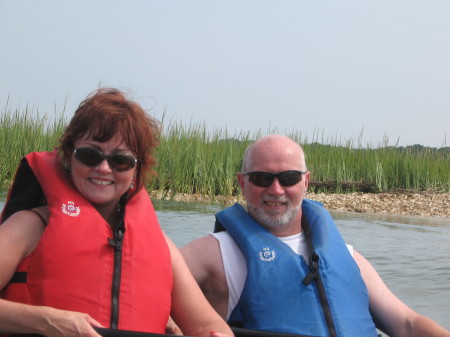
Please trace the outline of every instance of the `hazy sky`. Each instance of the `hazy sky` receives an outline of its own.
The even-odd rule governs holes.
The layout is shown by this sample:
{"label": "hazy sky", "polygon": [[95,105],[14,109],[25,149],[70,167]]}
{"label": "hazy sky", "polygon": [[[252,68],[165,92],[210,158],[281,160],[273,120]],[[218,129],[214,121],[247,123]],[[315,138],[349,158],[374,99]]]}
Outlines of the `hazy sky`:
{"label": "hazy sky", "polygon": [[450,0],[383,0],[371,1],[349,0],[330,1],[238,0],[217,1],[167,0],[83,0],[0,0],[0,110],[4,111],[8,100],[11,108],[30,106],[50,115],[62,110],[66,101],[66,114],[71,117],[74,110],[87,94],[100,86],[117,87],[126,91],[160,120],[166,109],[166,120],[181,121],[184,125],[205,123],[212,129],[227,130],[229,134],[260,130],[264,133],[276,127],[280,133],[300,132],[310,139],[319,133],[319,140],[362,140],[364,144],[380,145],[386,135],[391,145],[399,139],[399,145],[450,146]]}

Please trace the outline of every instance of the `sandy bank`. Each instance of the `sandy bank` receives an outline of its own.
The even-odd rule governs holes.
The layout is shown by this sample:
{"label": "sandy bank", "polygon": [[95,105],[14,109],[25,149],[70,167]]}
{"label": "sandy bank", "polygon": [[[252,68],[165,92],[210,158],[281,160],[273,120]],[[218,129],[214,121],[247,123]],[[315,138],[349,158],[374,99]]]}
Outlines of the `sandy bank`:
{"label": "sandy bank", "polygon": [[[439,193],[402,191],[400,192],[378,193],[354,193],[340,194],[308,193],[307,198],[322,202],[328,209],[348,211],[363,213],[393,214],[419,216],[433,216],[446,218],[450,218],[450,193]],[[177,194],[172,199],[178,201],[186,201],[209,202],[229,204],[236,202],[244,202],[242,198],[234,197],[215,197],[213,200],[211,197],[199,195]],[[151,198],[162,199],[162,194],[154,191]],[[164,199],[171,199],[167,195]]]}

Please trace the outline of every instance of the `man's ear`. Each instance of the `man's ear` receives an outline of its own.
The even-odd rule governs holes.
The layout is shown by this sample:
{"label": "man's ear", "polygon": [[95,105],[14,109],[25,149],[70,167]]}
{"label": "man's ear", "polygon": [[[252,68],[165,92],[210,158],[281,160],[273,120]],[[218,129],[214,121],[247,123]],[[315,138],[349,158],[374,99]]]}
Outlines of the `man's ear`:
{"label": "man's ear", "polygon": [[309,186],[310,176],[310,171],[307,171],[304,175],[303,180],[304,178],[305,190],[306,192],[308,187]]}
{"label": "man's ear", "polygon": [[244,183],[245,183],[244,179],[244,175],[240,172],[239,171],[236,175],[238,183],[240,187],[242,195],[243,193],[244,195],[244,188],[245,190]]}

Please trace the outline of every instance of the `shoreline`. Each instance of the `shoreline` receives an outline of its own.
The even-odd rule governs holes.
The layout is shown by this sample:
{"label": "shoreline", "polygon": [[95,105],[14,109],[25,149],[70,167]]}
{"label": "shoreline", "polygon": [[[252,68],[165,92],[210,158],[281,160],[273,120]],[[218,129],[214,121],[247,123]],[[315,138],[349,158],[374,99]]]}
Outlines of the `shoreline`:
{"label": "shoreline", "polygon": [[[318,201],[324,204],[327,209],[360,213],[390,214],[395,215],[422,216],[427,216],[445,218],[450,218],[450,193],[441,193],[409,191],[392,191],[394,192],[374,193],[367,193],[357,192],[341,194],[331,193],[316,193],[308,192],[306,198]],[[164,199],[185,202],[197,202],[214,203],[230,205],[236,202],[246,203],[242,196],[232,196],[228,197],[218,196],[214,197],[199,195],[194,195],[179,193],[174,196],[153,190],[150,197],[160,200]]]}

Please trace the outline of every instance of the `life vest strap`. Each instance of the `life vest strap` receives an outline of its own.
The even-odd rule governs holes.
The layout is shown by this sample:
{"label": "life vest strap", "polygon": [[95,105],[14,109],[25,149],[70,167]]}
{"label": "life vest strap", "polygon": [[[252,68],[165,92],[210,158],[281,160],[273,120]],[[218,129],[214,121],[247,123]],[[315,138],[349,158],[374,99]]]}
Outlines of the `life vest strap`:
{"label": "life vest strap", "polygon": [[18,272],[16,271],[10,281],[10,283],[26,283],[27,279],[27,272]]}

